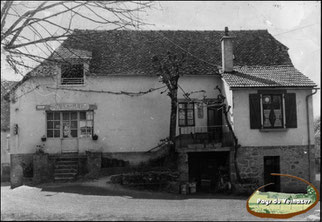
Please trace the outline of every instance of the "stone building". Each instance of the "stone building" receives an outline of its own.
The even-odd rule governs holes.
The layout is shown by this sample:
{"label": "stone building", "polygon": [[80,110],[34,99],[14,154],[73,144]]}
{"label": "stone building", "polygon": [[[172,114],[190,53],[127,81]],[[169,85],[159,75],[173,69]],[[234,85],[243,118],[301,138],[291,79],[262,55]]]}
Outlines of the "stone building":
{"label": "stone building", "polygon": [[[21,82],[10,92],[11,110],[10,126],[19,130],[11,133],[12,180],[22,183],[19,175],[23,164],[33,163],[33,176],[36,181],[71,178],[82,173],[97,173],[106,159],[114,159],[123,161],[132,166],[166,155],[168,151],[159,143],[169,136],[170,110],[170,99],[162,92],[166,89],[159,80],[152,63],[152,57],[163,55],[169,51],[187,56],[179,82],[177,132],[176,151],[178,155],[178,167],[181,182],[196,181],[198,190],[215,188],[221,178],[228,179],[235,189],[244,189],[248,185],[262,185],[271,181],[276,182],[272,189],[286,191],[299,191],[306,187],[284,178],[270,176],[271,172],[296,175],[312,182],[313,176],[313,123],[312,92],[316,84],[301,73],[294,67],[288,54],[288,48],[279,42],[266,30],[226,31],[114,31],[76,30],[48,59],[25,76]],[[32,156],[40,147],[46,153],[40,157]],[[76,168],[71,171],[63,168],[67,163],[76,164]]]}

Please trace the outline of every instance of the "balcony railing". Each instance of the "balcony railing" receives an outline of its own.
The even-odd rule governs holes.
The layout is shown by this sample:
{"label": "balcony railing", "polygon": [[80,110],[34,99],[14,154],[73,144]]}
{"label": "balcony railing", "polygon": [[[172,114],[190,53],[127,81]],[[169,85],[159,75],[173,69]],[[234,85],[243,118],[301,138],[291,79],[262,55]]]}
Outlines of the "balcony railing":
{"label": "balcony railing", "polygon": [[84,83],[84,78],[61,78],[61,85],[83,85]]}
{"label": "balcony railing", "polygon": [[231,133],[230,133],[227,125],[216,125],[212,126],[203,126],[183,127],[179,127],[179,131],[178,144],[179,147],[186,147],[190,144],[216,144],[220,143],[224,146],[228,146],[231,145],[232,141]]}

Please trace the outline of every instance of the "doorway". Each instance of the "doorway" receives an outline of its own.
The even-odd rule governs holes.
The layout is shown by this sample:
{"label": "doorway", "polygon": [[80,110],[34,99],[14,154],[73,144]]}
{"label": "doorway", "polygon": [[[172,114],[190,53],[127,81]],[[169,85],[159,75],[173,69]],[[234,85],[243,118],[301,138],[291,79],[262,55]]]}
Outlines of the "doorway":
{"label": "doorway", "polygon": [[212,192],[212,193],[220,191],[222,183],[229,181],[229,152],[193,152],[188,154],[189,178],[189,182],[196,182],[197,186],[197,192]]}
{"label": "doorway", "polygon": [[222,107],[208,107],[207,113],[208,115],[208,120],[207,122],[208,126],[209,140],[213,142],[218,143],[222,141]]}
{"label": "doorway", "polygon": [[264,156],[264,184],[273,183],[275,183],[264,188],[265,191],[270,191],[279,192],[280,190],[280,177],[278,176],[272,176],[271,173],[280,173],[280,156]]}

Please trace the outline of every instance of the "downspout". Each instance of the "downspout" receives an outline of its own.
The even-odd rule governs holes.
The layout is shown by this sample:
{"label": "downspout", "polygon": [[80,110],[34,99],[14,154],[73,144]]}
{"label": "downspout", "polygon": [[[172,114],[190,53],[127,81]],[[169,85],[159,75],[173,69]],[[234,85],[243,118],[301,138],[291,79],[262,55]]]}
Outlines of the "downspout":
{"label": "downspout", "polygon": [[307,120],[307,124],[308,140],[308,178],[310,183],[311,181],[311,161],[310,152],[311,154],[310,149],[311,145],[310,134],[310,129],[309,112],[309,106],[308,101],[309,97],[313,96],[315,93],[316,95],[316,93],[319,88],[314,88],[315,91],[312,93],[306,96],[306,106]]}

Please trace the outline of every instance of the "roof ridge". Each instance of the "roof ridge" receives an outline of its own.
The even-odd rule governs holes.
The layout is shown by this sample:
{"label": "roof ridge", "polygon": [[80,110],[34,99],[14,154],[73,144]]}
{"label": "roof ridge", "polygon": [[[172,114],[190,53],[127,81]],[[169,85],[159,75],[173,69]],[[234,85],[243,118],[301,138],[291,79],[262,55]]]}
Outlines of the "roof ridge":
{"label": "roof ridge", "polygon": [[[150,30],[145,30],[139,29],[141,30],[134,29],[114,30],[116,29],[108,30],[109,29],[104,30],[86,29],[74,29],[74,31],[83,31],[102,32],[120,32],[124,31],[135,32],[177,32],[175,31],[180,32],[180,31],[187,32],[226,32],[223,30],[216,30],[212,29],[206,30],[196,30],[178,29],[172,29],[174,30],[168,29],[164,29],[166,30],[160,29],[155,30],[149,29]],[[229,32],[244,32],[242,31],[249,32],[255,32],[259,31],[264,32],[268,32],[268,30],[266,29],[248,29],[242,30],[229,30]]]}

